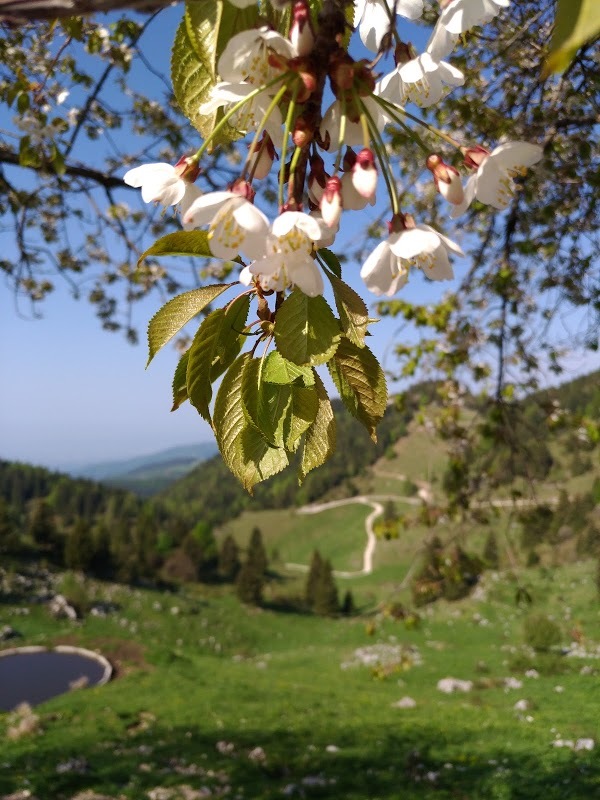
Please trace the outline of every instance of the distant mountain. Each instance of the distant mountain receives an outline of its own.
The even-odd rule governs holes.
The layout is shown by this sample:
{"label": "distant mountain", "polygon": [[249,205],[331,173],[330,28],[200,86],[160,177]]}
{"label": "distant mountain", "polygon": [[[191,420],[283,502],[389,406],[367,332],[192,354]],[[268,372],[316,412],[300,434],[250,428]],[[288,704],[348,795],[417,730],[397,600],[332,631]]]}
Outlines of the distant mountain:
{"label": "distant mountain", "polygon": [[215,442],[203,442],[196,444],[173,447],[152,454],[114,461],[100,462],[70,469],[69,473],[74,476],[88,478],[114,486],[127,489],[144,496],[148,496],[165,488],[186,475],[199,464],[215,455],[217,447]]}

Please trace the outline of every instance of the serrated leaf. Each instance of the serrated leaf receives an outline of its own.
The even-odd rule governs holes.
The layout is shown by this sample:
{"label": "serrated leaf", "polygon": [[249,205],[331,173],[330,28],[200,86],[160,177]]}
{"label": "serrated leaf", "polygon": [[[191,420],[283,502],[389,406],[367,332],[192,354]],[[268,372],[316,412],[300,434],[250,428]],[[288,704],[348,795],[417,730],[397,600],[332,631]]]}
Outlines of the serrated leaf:
{"label": "serrated leaf", "polygon": [[557,72],[564,72],[572,62],[581,46],[597,37],[600,32],[600,16],[598,4],[598,0],[558,0],[554,29],[552,34],[550,52],[542,70],[542,79],[546,78],[551,74]]}
{"label": "serrated leaf", "polygon": [[251,421],[258,432],[274,447],[284,447],[284,420],[291,401],[291,385],[267,383],[262,379],[262,364],[260,360],[254,358],[247,366],[245,371],[242,392],[243,402]]}
{"label": "serrated leaf", "polygon": [[349,340],[359,347],[363,347],[365,338],[370,320],[367,307],[362,298],[347,284],[335,276],[327,273],[333,289],[336,306],[340,317],[340,322],[343,332]]}
{"label": "serrated leaf", "polygon": [[334,357],[327,365],[341,398],[349,412],[365,426],[373,440],[376,441],[376,426],[383,416],[387,405],[387,388],[384,374],[379,363],[367,346],[360,348],[347,339],[343,338]]}
{"label": "serrated leaf", "polygon": [[178,231],[164,236],[159,239],[139,257],[137,264],[139,266],[142,261],[149,256],[198,256],[212,258],[213,256],[210,250],[208,235],[206,231]]}
{"label": "serrated leaf", "polygon": [[317,254],[322,260],[328,268],[336,276],[340,279],[342,273],[341,264],[337,256],[333,252],[326,248],[323,248],[317,251]]}
{"label": "serrated leaf", "polygon": [[148,330],[149,358],[148,356],[147,367],[157,352],[186,324],[212,301],[226,290],[236,284],[216,284],[196,289],[182,294],[167,302],[152,318],[149,323]]}
{"label": "serrated leaf", "polygon": [[[189,36],[185,18],[177,29],[171,55],[171,77],[175,98],[182,112],[205,139],[209,137],[214,129],[217,120],[222,114],[221,110],[209,115],[201,115],[199,111],[201,105],[209,99],[213,87],[216,83],[215,75],[198,55]],[[241,134],[227,124],[214,139],[213,146],[230,143],[240,138]]]}
{"label": "serrated leaf", "polygon": [[225,463],[234,475],[251,494],[255,484],[268,478],[285,468],[288,464],[288,457],[284,450],[270,447],[266,441],[249,421],[242,399],[242,390],[244,371],[251,358],[248,352],[237,358],[224,377],[216,397],[214,412],[214,429],[218,445]]}
{"label": "serrated leaf", "polygon": [[187,372],[187,389],[190,401],[204,419],[211,423],[209,406],[212,398],[212,384],[234,361],[241,349],[243,342],[242,332],[246,322],[250,301],[248,295],[242,295],[225,308],[216,309],[204,319],[197,332],[189,349]]}
{"label": "serrated leaf", "polygon": [[332,407],[323,382],[315,372],[315,390],[318,402],[317,412],[314,421],[309,428],[306,434],[298,476],[300,485],[310,471],[322,465],[335,451],[336,443],[336,425]]}
{"label": "serrated leaf", "polygon": [[290,384],[300,380],[304,386],[310,386],[314,385],[314,377],[313,370],[309,367],[301,367],[286,359],[277,351],[274,350],[270,352],[265,360],[263,368],[262,379],[270,383],[281,384]]}
{"label": "serrated leaf", "polygon": [[277,312],[274,328],[274,335],[277,348],[283,357],[300,366],[308,365],[313,366],[327,362],[335,353],[341,337],[340,326],[323,296],[310,297],[296,288],[286,299]]}
{"label": "serrated leaf", "polygon": [[170,411],[175,411],[188,399],[187,384],[187,366],[189,354],[189,349],[181,357],[176,368],[172,384],[173,398],[173,405]]}
{"label": "serrated leaf", "polygon": [[285,449],[291,452],[295,452],[303,435],[315,421],[319,408],[319,397],[315,386],[306,387],[293,384],[291,388],[291,401],[288,407],[283,427]]}

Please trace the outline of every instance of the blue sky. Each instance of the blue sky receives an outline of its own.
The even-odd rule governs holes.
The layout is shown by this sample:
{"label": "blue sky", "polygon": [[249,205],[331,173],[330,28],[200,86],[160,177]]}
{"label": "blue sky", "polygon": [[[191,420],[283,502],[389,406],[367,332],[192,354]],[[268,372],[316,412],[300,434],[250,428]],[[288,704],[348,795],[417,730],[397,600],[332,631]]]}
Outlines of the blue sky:
{"label": "blue sky", "polygon": [[[65,286],[60,286],[42,305],[43,319],[24,318],[19,314],[12,297],[3,285],[0,291],[0,457],[60,468],[151,453],[167,447],[213,439],[211,429],[188,404],[171,414],[171,382],[178,356],[169,345],[155,358],[150,368],[145,371],[146,353],[143,332],[159,305],[155,299],[138,303],[134,309],[134,324],[142,334],[140,346],[130,346],[121,335],[102,331],[89,302],[72,300]],[[174,8],[161,15],[160,24],[151,28],[146,49],[154,54],[158,68],[166,70],[173,33],[181,15],[181,8]],[[369,344],[387,368],[394,369],[393,345],[398,336],[398,323],[388,318],[374,326]],[[402,293],[407,300],[430,303],[452,287],[452,282],[445,284],[428,284],[414,271],[410,283]],[[357,235],[357,222],[363,229],[382,210],[380,206],[361,215],[353,211],[336,246],[343,252],[345,238]],[[346,264],[344,276],[368,302],[372,302],[358,276],[360,264]],[[466,267],[465,261],[454,260],[457,277]]]}

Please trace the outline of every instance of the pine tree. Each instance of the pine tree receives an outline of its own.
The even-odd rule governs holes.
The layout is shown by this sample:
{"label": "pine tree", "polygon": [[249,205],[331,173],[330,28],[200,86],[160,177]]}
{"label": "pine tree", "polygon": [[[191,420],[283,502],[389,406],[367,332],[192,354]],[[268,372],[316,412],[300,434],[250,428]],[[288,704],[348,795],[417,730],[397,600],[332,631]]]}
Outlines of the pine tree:
{"label": "pine tree", "polygon": [[355,607],[352,593],[349,589],[345,593],[344,598],[342,603],[341,612],[345,615],[350,615],[354,613]]}
{"label": "pine tree", "polygon": [[314,606],[314,613],[324,616],[334,615],[339,612],[339,600],[337,587],[334,580],[332,566],[330,560],[325,560],[322,567],[319,581],[316,587]]}
{"label": "pine tree", "polygon": [[219,562],[218,566],[220,575],[227,580],[235,580],[241,568],[241,564],[239,554],[239,548],[234,538],[229,533],[223,542],[219,555]]}
{"label": "pine tree", "polygon": [[314,550],[313,553],[305,585],[305,600],[307,605],[310,609],[314,608],[317,587],[320,581],[323,567],[323,560],[318,550]]}
{"label": "pine tree", "polygon": [[248,547],[248,558],[251,559],[257,570],[263,575],[265,575],[268,567],[268,560],[266,550],[263,543],[262,534],[259,528],[255,527],[252,531]]}
{"label": "pine tree", "polygon": [[37,500],[33,504],[28,526],[27,532],[35,544],[50,558],[56,561],[60,561],[62,556],[62,538],[59,534],[56,525],[53,511],[49,504],[42,500]]}
{"label": "pine tree", "polygon": [[79,518],[75,524],[66,541],[64,558],[66,566],[70,569],[83,571],[87,570],[91,562],[93,554],[93,542],[89,524],[83,518]]}
{"label": "pine tree", "polygon": [[262,601],[262,593],[264,585],[267,566],[267,558],[260,529],[254,528],[251,535],[246,560],[238,574],[236,582],[236,590],[239,598],[242,602],[259,606]]}
{"label": "pine tree", "polygon": [[483,559],[486,565],[491,569],[497,570],[499,567],[499,554],[496,536],[493,531],[490,531],[485,544],[483,554]]}

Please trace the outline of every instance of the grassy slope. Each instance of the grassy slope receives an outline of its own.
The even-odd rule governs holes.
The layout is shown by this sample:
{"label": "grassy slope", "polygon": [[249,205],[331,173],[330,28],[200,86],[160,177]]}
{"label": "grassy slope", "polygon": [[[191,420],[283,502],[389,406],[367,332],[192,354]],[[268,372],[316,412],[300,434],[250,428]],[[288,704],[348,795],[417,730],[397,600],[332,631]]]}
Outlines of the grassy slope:
{"label": "grassy slope", "polygon": [[[554,738],[600,737],[595,697],[597,676],[580,674],[583,663],[597,670],[599,661],[562,659],[558,665],[567,672],[528,679],[510,663],[519,644],[522,619],[529,611],[514,606],[512,584],[487,577],[487,599],[438,604],[427,611],[420,629],[407,630],[402,623],[375,617],[375,635],[367,635],[364,619],[332,620],[246,609],[222,591],[198,589],[184,597],[119,589],[113,594],[123,605],[121,612],[106,619],[89,618],[80,626],[49,620],[39,606],[29,616],[14,619],[29,645],[66,639],[100,647],[114,658],[129,653],[134,663],[123,662],[124,675],[106,687],[65,695],[40,707],[43,733],[15,742],[3,741],[0,793],[29,787],[36,796],[63,800],[86,788],[136,800],[157,786],[190,785],[195,788],[232,786],[227,796],[274,800],[292,783],[299,797],[303,779],[322,782],[320,787],[303,786],[306,797],[436,800],[455,798],[474,800],[580,800],[593,797],[600,784],[598,754],[552,748]],[[566,631],[577,620],[592,645],[598,631],[599,613],[590,564],[561,568],[551,581],[537,570],[527,574],[538,608],[553,612]],[[400,642],[417,646],[424,663],[377,681],[366,667],[341,668],[357,647]],[[450,676],[478,681],[478,688],[469,694],[445,695],[434,689],[439,679]],[[89,769],[83,774],[56,771],[68,758],[86,758]],[[511,674],[523,681],[523,689],[508,692],[494,682]],[[531,701],[530,722],[512,708],[521,697]],[[268,756],[264,766],[248,760],[248,752],[260,745]],[[416,700],[415,709],[398,709],[392,705],[406,694]],[[216,747],[218,741],[232,742],[235,755],[220,754]]]}

